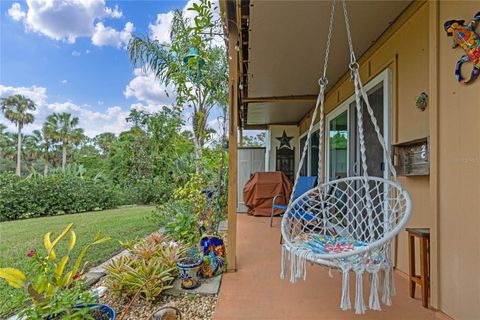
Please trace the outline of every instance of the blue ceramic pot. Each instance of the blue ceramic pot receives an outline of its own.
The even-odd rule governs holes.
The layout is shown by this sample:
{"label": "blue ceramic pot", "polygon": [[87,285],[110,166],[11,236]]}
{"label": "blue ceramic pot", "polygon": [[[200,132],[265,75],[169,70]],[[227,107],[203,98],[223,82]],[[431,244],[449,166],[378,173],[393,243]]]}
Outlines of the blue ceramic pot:
{"label": "blue ceramic pot", "polygon": [[[108,315],[110,320],[115,320],[116,318],[116,314],[113,308],[105,304],[100,304],[96,303],[98,304],[90,304],[85,307],[94,308],[98,308],[102,311]],[[82,308],[86,306],[79,305],[81,306],[77,306],[77,308]]]}
{"label": "blue ceramic pot", "polygon": [[200,279],[200,272],[203,261],[201,259],[197,259],[189,257],[187,257],[177,261],[177,267],[179,268],[181,281],[182,281],[181,285],[183,289],[189,290],[194,289],[200,286],[199,277]]}

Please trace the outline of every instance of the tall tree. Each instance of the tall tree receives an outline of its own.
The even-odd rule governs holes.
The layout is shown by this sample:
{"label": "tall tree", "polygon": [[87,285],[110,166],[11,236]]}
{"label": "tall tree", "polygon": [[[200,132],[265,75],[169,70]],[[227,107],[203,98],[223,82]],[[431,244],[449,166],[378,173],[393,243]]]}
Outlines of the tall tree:
{"label": "tall tree", "polygon": [[67,160],[67,149],[70,144],[77,144],[81,142],[84,136],[84,132],[83,129],[77,127],[79,123],[79,117],[74,117],[69,113],[54,113],[47,117],[47,121],[45,125],[46,133],[53,141],[62,143],[62,170],[65,171],[66,164]]}
{"label": "tall tree", "polygon": [[28,124],[33,123],[34,119],[34,115],[30,112],[35,110],[36,106],[34,102],[30,99],[22,95],[17,94],[0,100],[0,105],[1,109],[4,114],[5,118],[14,123],[17,127],[17,156],[16,173],[19,177],[21,174],[21,165],[22,143],[22,130],[24,126]]}
{"label": "tall tree", "polygon": [[220,19],[215,20],[213,13],[216,9],[210,0],[201,0],[188,9],[196,13],[193,21],[183,15],[182,11],[174,11],[170,34],[170,43],[162,43],[152,38],[133,36],[128,45],[128,50],[133,66],[142,66],[145,71],[151,72],[166,85],[171,85],[175,88],[177,104],[181,106],[188,106],[191,110],[191,117],[194,139],[196,171],[201,172],[200,160],[202,155],[202,150],[207,140],[209,132],[208,119],[212,109],[216,106],[222,106],[227,103],[228,78],[225,48],[216,46],[212,38],[213,30],[218,26]]}
{"label": "tall tree", "polygon": [[109,155],[108,154],[113,145],[117,139],[117,138],[114,133],[108,132],[104,132],[95,136],[93,140],[95,145],[101,150],[103,156]]}
{"label": "tall tree", "polygon": [[44,173],[45,177],[48,174],[50,154],[51,154],[51,150],[53,143],[46,124],[45,123],[41,130],[33,130],[33,136],[35,139],[37,146],[37,150],[38,154],[44,163]]}

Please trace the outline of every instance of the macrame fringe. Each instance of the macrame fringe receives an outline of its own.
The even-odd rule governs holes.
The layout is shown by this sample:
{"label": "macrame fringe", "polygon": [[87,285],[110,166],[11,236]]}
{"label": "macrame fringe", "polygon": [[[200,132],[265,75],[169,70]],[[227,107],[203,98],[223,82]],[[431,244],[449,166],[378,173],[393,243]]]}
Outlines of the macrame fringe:
{"label": "macrame fringe", "polygon": [[287,256],[290,261],[290,283],[296,283],[297,279],[303,278],[303,280],[306,280],[306,273],[308,256],[309,252],[305,250],[296,250],[293,248],[287,249],[285,245],[283,245],[282,248],[281,269],[280,278],[284,279],[286,275],[287,263]]}
{"label": "macrame fringe", "polygon": [[287,260],[287,250],[285,245],[283,245],[282,248],[281,265],[281,270],[280,277],[281,279],[285,279],[287,263],[286,258]]}
{"label": "macrame fringe", "polygon": [[296,268],[295,257],[296,257],[294,248],[292,248],[291,247],[289,256],[290,262],[290,281],[292,284],[296,282]]}
{"label": "macrame fringe", "polygon": [[380,311],[381,309],[379,298],[378,289],[379,283],[378,272],[374,272],[372,273],[371,274],[371,283],[369,301],[369,307],[371,310],[375,310]]}
{"label": "macrame fringe", "polygon": [[355,304],[355,314],[364,314],[365,312],[365,307],[363,295],[363,274],[364,270],[355,270],[356,278],[356,283]]}
{"label": "macrame fringe", "polygon": [[382,291],[382,303],[388,306],[391,306],[392,302],[391,297],[395,294],[395,290],[393,286],[393,276],[392,267],[389,266],[384,269],[384,279]]}
{"label": "macrame fringe", "polygon": [[304,278],[302,279],[306,281],[306,274],[307,274],[306,270],[307,264],[307,256],[309,252],[306,250],[300,250],[296,252],[297,267],[296,265],[296,279]]}
{"label": "macrame fringe", "polygon": [[342,271],[342,293],[341,302],[340,306],[342,310],[346,310],[351,309],[350,293],[349,286],[349,271],[350,270],[346,269]]}

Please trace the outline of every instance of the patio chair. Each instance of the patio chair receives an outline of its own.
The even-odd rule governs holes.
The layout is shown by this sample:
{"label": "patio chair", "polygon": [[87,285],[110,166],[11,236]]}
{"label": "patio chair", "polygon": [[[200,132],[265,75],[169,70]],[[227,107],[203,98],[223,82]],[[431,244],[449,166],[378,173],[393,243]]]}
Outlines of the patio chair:
{"label": "patio chair", "polygon": [[[317,178],[316,176],[301,176],[299,178],[295,192],[292,197],[293,197],[292,201],[296,199],[302,195],[309,190],[313,188],[316,182]],[[274,213],[275,209],[280,209],[285,211],[287,208],[287,206],[278,204],[275,203],[277,199],[281,197],[285,199],[285,195],[282,193],[280,193],[273,198],[272,204],[272,208],[270,222],[270,227],[272,227]]]}

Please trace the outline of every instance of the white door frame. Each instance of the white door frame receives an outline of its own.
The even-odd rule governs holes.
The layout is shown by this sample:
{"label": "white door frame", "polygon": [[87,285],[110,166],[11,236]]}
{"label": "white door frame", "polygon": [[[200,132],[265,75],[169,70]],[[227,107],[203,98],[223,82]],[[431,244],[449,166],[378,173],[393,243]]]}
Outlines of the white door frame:
{"label": "white door frame", "polygon": [[350,127],[350,120],[349,103],[343,103],[326,115],[326,128],[325,132],[326,132],[325,138],[326,142],[325,147],[325,171],[326,181],[330,181],[330,151],[329,153],[330,147],[330,138],[329,140],[330,132],[330,121],[337,117],[346,111],[347,113],[347,130],[348,134],[347,147],[347,176],[351,175],[350,174],[350,169],[349,160],[350,156],[349,147],[351,136],[350,132],[348,132]]}
{"label": "white door frame", "polygon": [[[383,122],[383,136],[385,144],[390,150],[391,140],[391,103],[391,70],[387,68],[363,86],[368,96],[368,91],[383,82],[383,100],[384,111]],[[351,103],[355,101],[355,93],[326,115],[326,133],[325,137],[329,136],[330,129],[329,126],[330,120],[342,113],[343,111],[348,110]],[[328,152],[330,148],[330,143],[327,137],[325,146],[326,174],[327,179],[329,179],[329,173],[330,169],[329,156]],[[389,170],[387,170],[387,165],[384,166],[384,179],[389,179]],[[369,117],[363,121],[370,121],[370,115],[364,114]],[[347,162],[349,159],[350,155],[347,149]],[[384,154],[384,162],[386,164],[389,159],[386,159]],[[348,125],[350,121],[350,115],[348,112]],[[347,174],[350,176],[350,168],[348,168]],[[350,140],[350,133],[349,138]]]}
{"label": "white door frame", "polygon": [[[392,103],[391,98],[392,92],[391,83],[391,70],[387,68],[366,84],[364,86],[366,93],[380,83],[384,83],[383,89],[384,91],[384,121],[383,126],[384,128],[383,133],[385,145],[390,148],[391,142],[391,109]],[[354,94],[343,102],[326,115],[325,136],[324,144],[325,146],[325,175],[329,180],[329,149],[330,147],[328,138],[330,129],[329,126],[330,120],[349,109],[349,105],[356,99]],[[311,160],[310,162],[311,147],[309,142],[308,148],[306,156],[307,174],[309,174],[311,169]],[[389,172],[386,165],[385,167],[384,174],[384,178],[389,179]],[[319,130],[319,122],[312,128],[312,133]],[[308,130],[299,136],[299,146],[300,144],[300,140],[307,135]],[[349,161],[350,154],[347,149],[347,161]],[[347,113],[348,119],[348,125],[350,121],[350,112]],[[299,149],[299,161],[303,151]],[[350,168],[347,168],[348,175],[350,176]],[[390,159],[384,159],[385,163]],[[369,119],[365,121],[370,121]]]}

